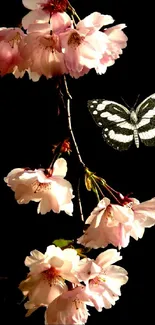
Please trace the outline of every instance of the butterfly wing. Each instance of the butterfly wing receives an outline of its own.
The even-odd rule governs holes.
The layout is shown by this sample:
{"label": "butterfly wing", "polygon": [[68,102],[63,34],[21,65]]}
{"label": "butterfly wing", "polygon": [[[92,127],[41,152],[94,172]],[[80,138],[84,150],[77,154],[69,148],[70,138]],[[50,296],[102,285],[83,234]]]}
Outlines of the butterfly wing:
{"label": "butterfly wing", "polygon": [[138,119],[137,128],[141,142],[145,144],[147,146],[155,146],[155,94],[153,94],[148,97],[141,103],[138,106],[136,110],[137,117]]}
{"label": "butterfly wing", "polygon": [[92,100],[88,100],[88,108],[94,120],[98,126],[102,127],[102,134],[105,141],[116,150],[127,150],[130,146],[133,140],[133,133],[134,127],[132,123],[130,121],[130,111],[124,106],[112,101],[109,101],[101,99],[96,99]]}

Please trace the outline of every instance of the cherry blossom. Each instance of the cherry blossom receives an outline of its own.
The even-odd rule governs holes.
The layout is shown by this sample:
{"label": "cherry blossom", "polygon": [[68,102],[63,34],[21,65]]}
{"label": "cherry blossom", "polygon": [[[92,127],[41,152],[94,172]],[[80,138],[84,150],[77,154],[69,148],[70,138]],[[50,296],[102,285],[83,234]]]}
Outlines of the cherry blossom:
{"label": "cherry blossom", "polygon": [[100,74],[105,73],[108,66],[110,66],[114,64],[116,59],[118,59],[123,52],[122,49],[124,49],[127,45],[127,37],[123,31],[122,30],[127,26],[124,24],[120,24],[106,29],[105,28],[104,32],[107,36],[108,37],[107,48],[100,61],[100,62],[97,67],[95,67],[96,72]]}
{"label": "cherry blossom", "polygon": [[45,323],[46,325],[57,324],[73,324],[82,325],[86,323],[89,315],[86,304],[95,305],[93,304],[97,305],[94,298],[86,287],[82,286],[78,286],[78,287],[63,293],[52,302],[48,307],[45,313]]}
{"label": "cherry blossom", "polygon": [[3,77],[6,74],[13,72],[16,66],[17,67],[22,62],[22,58],[19,51],[19,45],[21,41],[24,37],[24,35],[23,31],[19,28],[1,28],[0,31],[0,73]]}
{"label": "cherry blossom", "polygon": [[90,225],[83,235],[78,239],[78,243],[80,243],[87,247],[97,248],[101,247],[105,247],[110,243],[117,247],[121,248],[122,247],[126,247],[129,243],[130,236],[130,232],[134,219],[134,213],[131,208],[127,205],[123,206],[120,205],[110,204],[110,200],[107,198],[103,198],[98,204],[96,208],[95,208],[87,219],[85,223]]}
{"label": "cherry blossom", "polygon": [[140,203],[137,199],[133,198],[130,199],[132,200],[131,207],[134,212],[134,220],[130,234],[135,240],[138,240],[138,238],[142,238],[145,230],[145,228],[149,228],[155,225],[155,198],[153,198],[150,200]]}
{"label": "cherry blossom", "polygon": [[68,1],[66,0],[23,0],[23,5],[27,8],[31,10],[27,15],[23,17],[22,22],[24,29],[27,29],[29,25],[34,23],[37,21],[39,21],[47,23],[54,17],[55,20],[59,20],[60,14],[64,15],[68,15],[65,12],[66,9],[68,5]]}
{"label": "cherry blossom", "polygon": [[128,280],[127,271],[123,268],[112,264],[122,259],[119,252],[115,249],[110,249],[100,254],[99,254],[95,261],[89,258],[85,258],[80,261],[77,270],[77,275],[78,279],[85,282],[88,287],[98,306],[98,310],[102,312],[102,308],[111,308],[119,298],[121,294],[120,287],[125,284]]}
{"label": "cherry blossom", "polygon": [[25,264],[30,270],[28,276],[25,280],[20,283],[19,287],[25,296],[28,296],[29,300],[25,303],[25,308],[28,309],[27,316],[28,316],[34,311],[38,308],[43,305],[47,306],[58,296],[64,292],[68,290],[65,280],[67,280],[74,283],[78,283],[78,281],[74,274],[74,270],[78,264],[79,260],[76,250],[72,249],[67,249],[61,250],[61,248],[52,245],[47,247],[45,254],[43,254],[37,250],[33,250],[30,254],[30,256],[27,256],[25,260]]}
{"label": "cherry blossom", "polygon": [[110,200],[106,198],[102,199],[87,219],[85,223],[90,225],[83,235],[79,238],[78,238],[77,242],[87,247],[97,248],[101,247],[105,247],[110,243],[119,248],[128,246],[130,240],[130,236],[137,240],[138,238],[142,238],[145,230],[145,228],[149,228],[155,225],[155,198],[141,203],[135,198],[129,198],[125,201],[123,206],[120,205],[110,204]]}
{"label": "cherry blossom", "polygon": [[32,201],[39,202],[37,212],[43,214],[44,214],[52,210],[56,213],[58,213],[61,211],[65,211],[67,214],[72,215],[73,209],[73,204],[71,200],[74,197],[72,193],[72,188],[71,183],[64,179],[67,172],[67,164],[64,158],[60,158],[55,161],[52,169],[45,170],[41,169],[32,170],[21,168],[17,168],[12,170],[4,179],[7,184],[15,193],[15,198],[19,204],[26,204]]}
{"label": "cherry blossom", "polygon": [[70,29],[60,35],[62,50],[64,54],[65,62],[67,68],[71,76],[77,78],[87,73],[90,69],[95,68],[98,73],[105,73],[107,66],[113,64],[115,59],[117,59],[122,52],[122,50],[126,45],[127,38],[123,32],[119,32],[117,31],[125,27],[125,25],[116,26],[108,32],[107,28],[105,33],[98,30],[105,24],[109,24],[113,23],[113,17],[106,15],[104,16],[97,12],[94,12],[87,17],[81,21],[76,25],[76,29]]}
{"label": "cherry blossom", "polygon": [[42,75],[46,76],[46,78],[52,78],[50,77],[61,75],[68,72],[65,65],[63,53],[61,53],[61,47],[59,37],[60,36],[54,33],[51,34],[51,29],[50,24],[34,24],[29,28],[28,33],[26,37],[20,45],[20,53],[25,63],[25,68],[30,70],[31,72],[36,73],[41,76]]}

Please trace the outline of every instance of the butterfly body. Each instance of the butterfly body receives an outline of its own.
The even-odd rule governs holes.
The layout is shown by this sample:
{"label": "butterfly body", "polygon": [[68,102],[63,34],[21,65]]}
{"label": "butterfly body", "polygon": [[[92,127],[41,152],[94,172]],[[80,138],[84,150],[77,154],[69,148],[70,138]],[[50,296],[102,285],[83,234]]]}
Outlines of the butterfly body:
{"label": "butterfly body", "polygon": [[143,102],[139,104],[135,110],[134,108],[130,110],[124,106],[120,104],[115,102],[102,99],[88,100],[88,107],[91,114],[98,126],[102,127],[102,134],[105,141],[116,150],[127,150],[134,141],[137,148],[139,148],[140,142],[141,141],[147,146],[155,146],[155,93],[146,98]]}
{"label": "butterfly body", "polygon": [[138,119],[135,111],[132,109],[130,115],[130,119],[131,123],[136,125],[138,121]]}

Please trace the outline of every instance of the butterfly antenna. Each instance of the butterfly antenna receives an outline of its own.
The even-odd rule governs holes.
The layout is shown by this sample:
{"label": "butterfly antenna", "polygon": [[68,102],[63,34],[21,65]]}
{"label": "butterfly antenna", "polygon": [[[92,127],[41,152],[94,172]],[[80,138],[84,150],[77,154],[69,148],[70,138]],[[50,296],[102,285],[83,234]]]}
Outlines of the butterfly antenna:
{"label": "butterfly antenna", "polygon": [[136,100],[134,104],[133,109],[135,108],[138,102],[140,95],[141,94],[138,94]]}
{"label": "butterfly antenna", "polygon": [[131,108],[124,99],[125,98],[121,97],[122,101],[123,101],[127,108],[131,109]]}

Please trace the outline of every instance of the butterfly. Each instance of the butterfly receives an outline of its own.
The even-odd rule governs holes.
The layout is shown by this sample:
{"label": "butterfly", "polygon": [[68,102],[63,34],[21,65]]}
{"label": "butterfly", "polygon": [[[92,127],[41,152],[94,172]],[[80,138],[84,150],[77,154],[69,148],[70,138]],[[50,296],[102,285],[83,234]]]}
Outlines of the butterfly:
{"label": "butterfly", "polygon": [[120,151],[127,150],[131,145],[134,141],[137,148],[139,149],[140,141],[147,146],[155,146],[155,94],[152,94],[140,103],[137,107],[130,110],[126,107],[116,102],[102,99],[98,99],[88,100],[87,105],[90,112],[94,120],[98,126],[102,128],[102,133],[103,137],[107,144],[111,146],[115,149]]}

